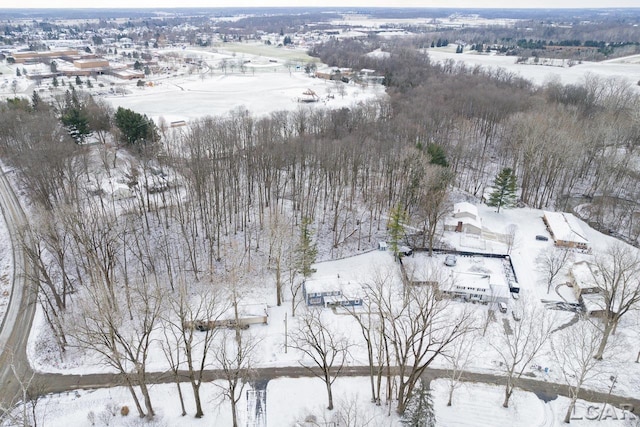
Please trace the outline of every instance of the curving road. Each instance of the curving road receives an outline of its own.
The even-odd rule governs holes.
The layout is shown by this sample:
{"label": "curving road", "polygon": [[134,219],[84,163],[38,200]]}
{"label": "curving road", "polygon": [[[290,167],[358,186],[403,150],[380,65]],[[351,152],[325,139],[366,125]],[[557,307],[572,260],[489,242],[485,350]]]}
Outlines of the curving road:
{"label": "curving road", "polygon": [[[22,389],[20,381],[31,380],[38,384],[38,391],[42,394],[63,392],[78,389],[90,389],[111,387],[122,385],[121,376],[113,374],[65,375],[33,372],[27,360],[26,346],[36,307],[36,284],[28,282],[27,277],[37,277],[32,274],[34,267],[29,262],[17,237],[19,228],[28,223],[27,219],[13,190],[4,173],[0,171],[0,204],[13,244],[14,273],[12,294],[5,318],[0,326],[0,420],[4,412],[1,408],[9,408],[19,400]],[[533,392],[544,400],[553,399],[559,395],[570,396],[570,389],[565,385],[532,378],[523,378],[517,382],[520,389]],[[598,403],[606,402],[618,407],[634,407],[634,414],[640,414],[640,399],[637,399],[587,390],[582,390],[579,397],[587,401]],[[312,375],[305,367],[281,367],[255,369],[256,378],[265,380],[283,377],[308,377]],[[471,382],[494,384],[504,384],[504,376],[471,372],[465,372],[462,379]],[[350,366],[342,370],[342,376],[369,376],[369,366]],[[170,372],[148,374],[149,383],[167,383],[176,381]],[[423,377],[428,381],[448,377],[448,371],[440,369],[427,369]],[[222,372],[215,370],[209,370],[204,373],[205,382],[222,378]],[[185,372],[181,372],[180,376],[187,382],[188,378]]]}
{"label": "curving road", "polygon": [[23,210],[6,176],[4,171],[0,171],[0,205],[11,240],[13,251],[13,281],[11,295],[5,317],[0,327],[0,415],[2,408],[8,408],[14,403],[21,390],[18,379],[23,380],[29,378],[32,372],[27,359],[26,346],[35,311],[37,289],[27,280],[27,276],[36,277],[32,275],[33,267],[28,261],[18,237],[18,230],[28,223]]}

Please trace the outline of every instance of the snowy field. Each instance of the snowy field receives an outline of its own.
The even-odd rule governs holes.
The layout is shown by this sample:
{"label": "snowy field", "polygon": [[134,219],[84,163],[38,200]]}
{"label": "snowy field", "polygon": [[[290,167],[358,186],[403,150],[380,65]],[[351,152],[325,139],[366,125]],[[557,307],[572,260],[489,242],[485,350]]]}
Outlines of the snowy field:
{"label": "snowy field", "polygon": [[[225,115],[231,110],[242,107],[259,116],[282,110],[296,110],[300,108],[326,108],[335,109],[349,106],[384,95],[384,86],[373,86],[365,87],[313,78],[300,71],[290,73],[285,70],[274,69],[270,72],[223,74],[217,73],[203,79],[199,76],[183,77],[161,81],[157,86],[141,88],[131,87],[131,93],[123,96],[108,96],[104,98],[116,108],[121,107],[128,108],[147,115],[155,120],[162,117],[169,122],[181,120],[188,121],[209,115]],[[309,88],[319,96],[319,102],[311,103],[303,103],[297,102]]]}
{"label": "snowy field", "polygon": [[[542,427],[567,426],[563,421],[570,399],[561,396],[547,403],[539,399],[534,393],[517,390],[512,397],[510,408],[503,408],[504,390],[503,386],[469,383],[463,383],[461,387],[455,391],[452,406],[447,407],[448,387],[446,380],[436,380],[431,383],[437,426],[456,427],[489,427],[500,426],[523,427]],[[631,420],[632,414],[624,414],[619,410],[605,409],[606,417],[599,421],[593,420],[594,414],[599,415],[598,411],[604,409],[602,404],[586,402],[578,399],[576,406],[575,414],[569,425],[574,426],[588,426],[609,427],[630,425],[620,419],[624,416]]]}
{"label": "snowy field", "polygon": [[[494,69],[501,68],[531,81],[538,86],[551,81],[558,81],[564,84],[574,84],[583,82],[585,76],[590,74],[604,78],[614,77],[626,80],[640,91],[640,87],[636,84],[640,78],[640,62],[637,55],[629,57],[600,62],[594,62],[584,61],[571,67],[567,66],[557,66],[526,64],[516,64],[517,57],[483,53],[483,54],[471,51],[460,54],[455,54],[455,45],[450,45],[445,48],[426,49],[432,61],[443,62],[447,60],[460,61],[471,67],[478,66],[488,69]],[[558,65],[563,64],[559,61]]]}

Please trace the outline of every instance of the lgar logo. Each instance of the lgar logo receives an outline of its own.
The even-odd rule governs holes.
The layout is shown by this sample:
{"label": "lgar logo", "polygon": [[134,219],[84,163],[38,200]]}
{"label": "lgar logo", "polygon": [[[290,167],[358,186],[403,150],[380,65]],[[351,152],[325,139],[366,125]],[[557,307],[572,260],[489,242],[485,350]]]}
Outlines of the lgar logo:
{"label": "lgar logo", "polygon": [[627,420],[636,420],[637,418],[635,414],[633,414],[633,406],[629,404],[625,405],[621,405],[619,409],[610,405],[599,406],[601,405],[589,405],[584,408],[575,408],[571,417],[571,420],[592,420],[596,421],[607,420],[617,421],[618,420],[622,421]]}

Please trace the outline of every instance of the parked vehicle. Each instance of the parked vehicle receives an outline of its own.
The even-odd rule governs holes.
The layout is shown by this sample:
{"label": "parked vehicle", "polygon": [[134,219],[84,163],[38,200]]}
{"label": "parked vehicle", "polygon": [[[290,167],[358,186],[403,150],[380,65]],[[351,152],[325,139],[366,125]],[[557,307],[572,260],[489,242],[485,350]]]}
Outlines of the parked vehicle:
{"label": "parked vehicle", "polygon": [[403,256],[410,256],[413,254],[413,250],[410,247],[406,246],[399,246],[398,249],[398,253]]}
{"label": "parked vehicle", "polygon": [[548,241],[549,239],[549,238],[543,235],[536,235],[535,238],[536,240],[541,241]]}
{"label": "parked vehicle", "polygon": [[506,313],[507,311],[507,305],[503,302],[499,302],[498,305],[498,307],[501,313]]}
{"label": "parked vehicle", "polygon": [[516,310],[512,310],[512,316],[515,321],[520,321],[521,319],[521,314]]}
{"label": "parked vehicle", "polygon": [[451,267],[456,266],[457,262],[455,255],[447,255],[444,262],[445,265]]}

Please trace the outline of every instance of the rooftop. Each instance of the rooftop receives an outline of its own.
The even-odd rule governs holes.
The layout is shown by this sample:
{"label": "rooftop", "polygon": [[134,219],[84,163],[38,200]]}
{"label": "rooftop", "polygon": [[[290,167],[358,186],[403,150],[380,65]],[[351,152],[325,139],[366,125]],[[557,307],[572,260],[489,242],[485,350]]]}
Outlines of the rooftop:
{"label": "rooftop", "polygon": [[589,243],[585,236],[585,234],[577,219],[571,213],[565,213],[544,211],[544,215],[549,226],[556,240],[563,240],[563,241],[579,243],[587,245]]}

